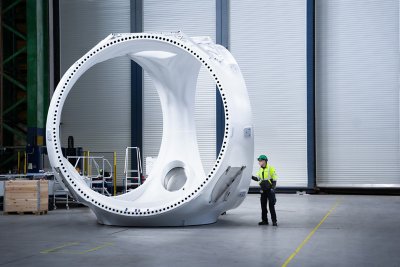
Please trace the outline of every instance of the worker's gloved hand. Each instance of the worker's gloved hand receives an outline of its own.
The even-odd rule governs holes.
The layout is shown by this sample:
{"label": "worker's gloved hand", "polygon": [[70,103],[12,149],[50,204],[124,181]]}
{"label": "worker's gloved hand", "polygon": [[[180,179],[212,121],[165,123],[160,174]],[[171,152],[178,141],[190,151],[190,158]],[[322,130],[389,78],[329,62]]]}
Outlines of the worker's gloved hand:
{"label": "worker's gloved hand", "polygon": [[276,183],[277,185],[276,181],[273,181],[272,184],[272,189],[276,189]]}
{"label": "worker's gloved hand", "polygon": [[258,181],[259,181],[258,177],[254,176],[250,177],[253,179],[251,180]]}

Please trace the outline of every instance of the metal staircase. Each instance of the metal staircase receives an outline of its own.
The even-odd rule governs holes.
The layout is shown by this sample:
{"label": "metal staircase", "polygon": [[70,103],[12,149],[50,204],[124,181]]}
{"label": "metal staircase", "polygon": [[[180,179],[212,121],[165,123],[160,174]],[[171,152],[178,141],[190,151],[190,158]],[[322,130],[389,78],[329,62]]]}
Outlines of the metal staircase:
{"label": "metal staircase", "polygon": [[63,182],[58,176],[59,175],[54,174],[53,194],[53,208],[56,209],[57,209],[57,203],[65,203],[67,209],[69,209],[69,203],[70,199],[73,200],[73,199],[68,189]]}

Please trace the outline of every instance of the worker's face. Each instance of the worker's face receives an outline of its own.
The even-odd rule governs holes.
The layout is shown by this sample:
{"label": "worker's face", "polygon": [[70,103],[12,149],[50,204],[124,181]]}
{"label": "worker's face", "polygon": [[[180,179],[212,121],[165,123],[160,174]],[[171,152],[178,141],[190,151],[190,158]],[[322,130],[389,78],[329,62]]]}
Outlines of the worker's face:
{"label": "worker's face", "polygon": [[266,166],[267,162],[264,160],[259,160],[259,166],[263,168]]}

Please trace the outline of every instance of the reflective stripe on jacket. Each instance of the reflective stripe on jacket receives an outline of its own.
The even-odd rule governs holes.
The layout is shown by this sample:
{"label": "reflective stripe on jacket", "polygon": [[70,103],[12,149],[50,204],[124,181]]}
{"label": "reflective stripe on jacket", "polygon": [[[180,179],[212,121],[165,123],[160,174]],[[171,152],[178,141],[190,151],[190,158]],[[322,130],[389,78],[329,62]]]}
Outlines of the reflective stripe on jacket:
{"label": "reflective stripe on jacket", "polygon": [[258,172],[257,171],[257,176],[260,180],[260,184],[262,180],[268,180],[271,185],[272,183],[271,179],[272,180],[275,181],[277,180],[277,176],[276,171],[274,167],[268,164],[267,165],[265,168],[260,168]]}

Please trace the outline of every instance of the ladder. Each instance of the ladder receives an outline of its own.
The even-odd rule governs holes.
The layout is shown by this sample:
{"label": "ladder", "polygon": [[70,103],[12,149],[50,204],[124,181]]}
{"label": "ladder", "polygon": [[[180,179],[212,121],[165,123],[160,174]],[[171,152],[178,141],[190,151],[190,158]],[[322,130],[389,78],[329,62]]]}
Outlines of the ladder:
{"label": "ladder", "polygon": [[[141,179],[142,175],[142,169],[141,156],[139,147],[127,147],[125,153],[125,161],[124,172],[125,176],[124,183],[124,192],[128,192],[129,191],[131,186],[135,186],[137,187],[141,185],[142,181]],[[133,165],[133,160],[135,160],[133,155],[136,155],[136,163],[137,164]]]}

